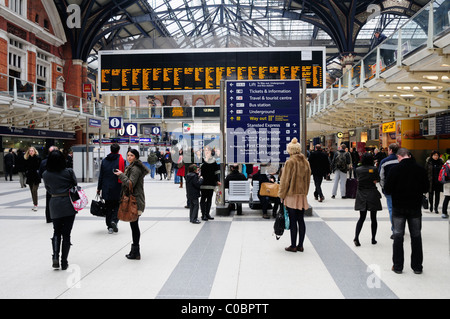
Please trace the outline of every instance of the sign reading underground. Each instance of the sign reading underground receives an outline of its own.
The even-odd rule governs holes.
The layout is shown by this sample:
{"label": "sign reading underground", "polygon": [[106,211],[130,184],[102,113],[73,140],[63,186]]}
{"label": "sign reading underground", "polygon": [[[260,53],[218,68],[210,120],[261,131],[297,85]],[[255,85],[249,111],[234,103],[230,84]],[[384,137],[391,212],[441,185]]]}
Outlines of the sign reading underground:
{"label": "sign reading underground", "polygon": [[300,134],[299,104],[300,100],[300,80],[243,80],[241,81],[226,81],[226,159],[228,163],[284,163],[289,156],[286,151],[286,147],[293,137],[299,138]]}

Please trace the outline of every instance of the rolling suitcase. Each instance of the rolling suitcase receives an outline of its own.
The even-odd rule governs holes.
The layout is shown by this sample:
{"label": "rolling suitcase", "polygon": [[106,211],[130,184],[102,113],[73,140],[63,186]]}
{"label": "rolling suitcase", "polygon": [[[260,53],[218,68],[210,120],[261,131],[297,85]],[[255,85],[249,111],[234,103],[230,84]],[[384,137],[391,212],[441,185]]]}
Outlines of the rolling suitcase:
{"label": "rolling suitcase", "polygon": [[346,192],[345,196],[348,198],[356,198],[357,188],[358,183],[357,179],[349,178],[346,182]]}

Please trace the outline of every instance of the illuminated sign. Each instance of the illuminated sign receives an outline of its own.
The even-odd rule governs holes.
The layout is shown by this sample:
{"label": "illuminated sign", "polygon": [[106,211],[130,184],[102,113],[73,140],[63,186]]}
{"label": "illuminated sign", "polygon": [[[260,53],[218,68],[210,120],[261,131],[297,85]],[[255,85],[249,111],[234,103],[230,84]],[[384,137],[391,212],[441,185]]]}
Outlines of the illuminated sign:
{"label": "illuminated sign", "polygon": [[385,133],[395,132],[396,126],[396,125],[395,121],[391,122],[390,122],[382,124],[382,132]]}
{"label": "illuminated sign", "polygon": [[207,91],[220,89],[221,80],[292,80],[305,78],[308,92],[319,92],[325,88],[326,81],[325,74],[325,47],[285,47],[281,48],[241,48],[219,49],[195,49],[187,50],[177,49],[169,50],[99,51],[99,92],[155,91],[191,91],[200,90]]}

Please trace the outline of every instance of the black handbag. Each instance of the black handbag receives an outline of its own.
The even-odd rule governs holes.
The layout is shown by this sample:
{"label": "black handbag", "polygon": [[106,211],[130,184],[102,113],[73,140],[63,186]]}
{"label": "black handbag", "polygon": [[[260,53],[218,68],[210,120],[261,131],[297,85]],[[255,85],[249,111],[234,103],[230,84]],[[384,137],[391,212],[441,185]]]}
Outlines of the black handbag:
{"label": "black handbag", "polygon": [[96,197],[91,203],[90,211],[92,215],[100,217],[105,217],[106,215],[106,206],[105,202],[102,198],[101,196],[97,195]]}
{"label": "black handbag", "polygon": [[285,217],[284,212],[278,212],[274,223],[274,231],[277,241],[283,234],[286,226],[285,221]]}
{"label": "black handbag", "polygon": [[422,205],[423,209],[427,209],[429,208],[429,204],[428,199],[426,195],[423,195],[422,201]]}

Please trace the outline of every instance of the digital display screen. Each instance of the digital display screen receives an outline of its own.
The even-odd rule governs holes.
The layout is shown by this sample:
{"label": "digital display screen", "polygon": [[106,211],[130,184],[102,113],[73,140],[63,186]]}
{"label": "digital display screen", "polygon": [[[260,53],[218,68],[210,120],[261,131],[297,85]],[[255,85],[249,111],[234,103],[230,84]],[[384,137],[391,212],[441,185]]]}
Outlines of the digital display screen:
{"label": "digital display screen", "polygon": [[258,51],[249,51],[225,49],[211,51],[194,49],[190,50],[181,50],[177,49],[166,52],[159,50],[113,51],[100,51],[99,91],[104,92],[149,91],[220,90],[221,80],[270,80],[274,79],[283,80],[299,79],[306,78],[307,90],[322,90],[325,85],[325,48],[321,47],[295,48],[258,48]]}

